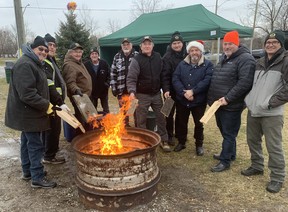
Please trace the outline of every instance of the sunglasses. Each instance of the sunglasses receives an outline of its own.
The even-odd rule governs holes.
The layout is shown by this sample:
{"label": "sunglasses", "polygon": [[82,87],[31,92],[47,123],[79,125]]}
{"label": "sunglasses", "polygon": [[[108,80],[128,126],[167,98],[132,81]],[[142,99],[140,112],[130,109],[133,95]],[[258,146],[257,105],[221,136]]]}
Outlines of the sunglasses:
{"label": "sunglasses", "polygon": [[38,50],[42,52],[45,51],[43,52],[48,53],[50,51],[47,49],[42,48],[44,47],[38,47]]}

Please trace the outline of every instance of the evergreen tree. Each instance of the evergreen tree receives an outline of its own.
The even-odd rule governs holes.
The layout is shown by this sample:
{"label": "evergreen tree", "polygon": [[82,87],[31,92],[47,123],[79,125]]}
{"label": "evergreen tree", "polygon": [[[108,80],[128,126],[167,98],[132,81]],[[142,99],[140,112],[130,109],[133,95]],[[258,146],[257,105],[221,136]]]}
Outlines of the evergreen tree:
{"label": "evergreen tree", "polygon": [[91,47],[91,43],[89,39],[90,34],[89,31],[85,30],[84,24],[81,24],[77,23],[76,16],[73,12],[75,12],[71,10],[66,14],[65,15],[67,19],[66,23],[60,22],[60,28],[58,33],[56,33],[56,39],[58,47],[57,50],[57,55],[59,60],[59,64],[62,65],[64,61],[64,58],[70,46],[73,42],[79,43],[84,49],[83,58],[85,58],[89,55],[89,51]]}

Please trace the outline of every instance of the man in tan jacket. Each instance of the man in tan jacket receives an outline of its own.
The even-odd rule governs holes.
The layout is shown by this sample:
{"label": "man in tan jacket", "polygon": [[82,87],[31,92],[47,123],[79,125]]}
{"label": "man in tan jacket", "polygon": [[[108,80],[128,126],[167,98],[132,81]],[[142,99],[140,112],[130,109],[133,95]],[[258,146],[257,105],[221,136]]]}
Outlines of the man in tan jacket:
{"label": "man in tan jacket", "polygon": [[70,47],[68,51],[65,56],[63,68],[62,67],[63,73],[63,77],[65,81],[67,88],[67,95],[69,98],[74,108],[76,118],[80,121],[85,125],[79,110],[78,109],[72,98],[73,95],[78,95],[83,96],[83,94],[87,94],[90,97],[92,90],[92,81],[90,75],[84,65],[82,61],[83,49],[83,47],[77,43],[73,43]]}

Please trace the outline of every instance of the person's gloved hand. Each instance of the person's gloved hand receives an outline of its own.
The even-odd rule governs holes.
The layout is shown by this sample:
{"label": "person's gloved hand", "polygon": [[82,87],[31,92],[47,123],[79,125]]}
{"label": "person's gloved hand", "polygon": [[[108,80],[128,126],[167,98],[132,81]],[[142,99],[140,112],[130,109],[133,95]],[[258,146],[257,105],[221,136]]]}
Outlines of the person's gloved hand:
{"label": "person's gloved hand", "polygon": [[118,93],[117,94],[117,90],[112,90],[113,97],[114,95],[116,97]]}
{"label": "person's gloved hand", "polygon": [[48,115],[52,113],[53,113],[53,109],[51,108],[53,108],[53,104],[49,103],[49,104],[48,108],[46,112]]}
{"label": "person's gloved hand", "polygon": [[76,89],[75,94],[76,95],[78,95],[82,97],[83,95],[83,94],[80,89]]}
{"label": "person's gloved hand", "polygon": [[69,107],[65,104],[63,104],[59,107],[63,110],[69,112],[71,111]]}

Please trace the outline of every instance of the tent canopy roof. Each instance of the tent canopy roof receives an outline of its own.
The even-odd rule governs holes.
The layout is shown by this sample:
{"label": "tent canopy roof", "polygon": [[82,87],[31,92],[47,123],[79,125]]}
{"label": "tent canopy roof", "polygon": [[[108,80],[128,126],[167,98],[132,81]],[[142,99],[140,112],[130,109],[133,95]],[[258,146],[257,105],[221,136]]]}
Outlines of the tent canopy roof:
{"label": "tent canopy roof", "polygon": [[139,44],[143,36],[150,35],[153,39],[155,44],[170,43],[171,34],[175,31],[179,31],[185,41],[189,41],[199,39],[206,40],[220,38],[224,36],[226,32],[233,30],[238,30],[240,37],[252,37],[252,28],[242,26],[233,22],[227,20],[209,11],[202,4],[200,4],[190,6],[151,13],[143,14],[130,24],[114,33],[99,39],[100,46],[119,46],[123,38],[128,37],[133,44]]}

